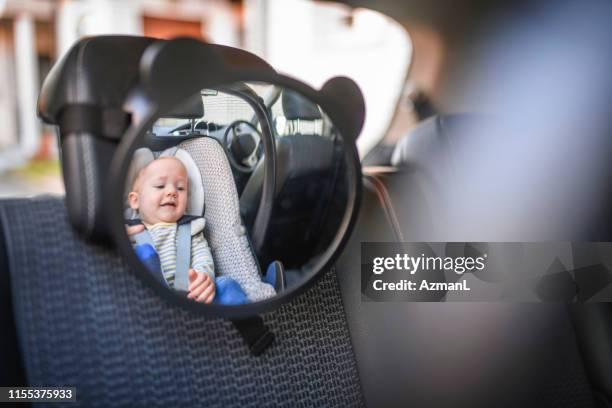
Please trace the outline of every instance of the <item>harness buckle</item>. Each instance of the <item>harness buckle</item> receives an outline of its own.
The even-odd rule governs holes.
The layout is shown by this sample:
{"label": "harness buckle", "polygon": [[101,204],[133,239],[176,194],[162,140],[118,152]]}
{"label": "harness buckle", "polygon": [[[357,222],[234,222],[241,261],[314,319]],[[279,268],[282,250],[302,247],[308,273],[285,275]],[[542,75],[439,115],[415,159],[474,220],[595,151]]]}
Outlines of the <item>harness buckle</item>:
{"label": "harness buckle", "polygon": [[250,351],[253,356],[259,356],[273,343],[275,336],[264,323],[262,318],[259,316],[242,319],[234,319],[232,322],[239,332],[248,346]]}

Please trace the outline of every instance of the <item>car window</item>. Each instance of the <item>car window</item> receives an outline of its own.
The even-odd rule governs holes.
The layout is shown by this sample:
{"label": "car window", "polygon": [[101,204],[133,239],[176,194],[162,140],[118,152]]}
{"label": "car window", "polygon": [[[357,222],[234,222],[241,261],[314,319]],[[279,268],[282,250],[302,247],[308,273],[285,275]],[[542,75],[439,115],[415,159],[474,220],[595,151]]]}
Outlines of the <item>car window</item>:
{"label": "car window", "polygon": [[200,94],[204,110],[204,116],[187,118],[167,117],[163,117],[157,120],[153,126],[152,131],[155,136],[180,136],[195,132],[208,135],[224,128],[230,124],[238,120],[252,121],[254,115],[252,107],[242,98],[225,92],[214,90],[202,90]]}

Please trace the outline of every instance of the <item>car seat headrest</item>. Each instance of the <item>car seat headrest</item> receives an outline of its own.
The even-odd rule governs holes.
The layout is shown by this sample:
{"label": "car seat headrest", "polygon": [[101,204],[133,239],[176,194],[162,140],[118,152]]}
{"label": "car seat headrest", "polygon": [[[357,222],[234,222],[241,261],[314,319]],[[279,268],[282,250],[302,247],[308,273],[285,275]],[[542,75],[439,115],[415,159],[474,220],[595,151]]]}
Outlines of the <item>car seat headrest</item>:
{"label": "car seat headrest", "polygon": [[[58,126],[62,171],[66,193],[66,204],[70,222],[82,236],[98,243],[112,243],[109,228],[106,199],[108,192],[104,190],[113,185],[107,182],[108,170],[120,141],[133,121],[132,112],[126,105],[128,96],[142,81],[143,57],[147,51],[168,41],[153,38],[126,36],[100,36],[84,38],[77,41],[61,60],[56,63],[43,82],[37,105],[38,116],[46,123]],[[207,45],[219,58],[238,72],[255,70],[267,74],[274,73],[272,67],[260,58],[243,50],[220,45]],[[174,112],[170,112],[169,117],[193,119],[203,117],[203,105],[193,103],[179,108]]]}
{"label": "car seat headrest", "polygon": [[[188,176],[188,203],[185,215],[203,216],[204,212],[204,191],[202,179],[199,168],[189,153],[184,150],[177,147],[172,147],[158,154],[157,157],[174,157],[180,160],[186,168]],[[139,171],[156,158],[156,154],[148,148],[138,148],[135,152],[128,171],[125,196],[129,193]],[[134,210],[127,208],[125,216],[129,219],[136,218],[136,214]]]}
{"label": "car seat headrest", "polygon": [[492,124],[492,119],[485,114],[463,113],[436,115],[425,120],[420,123],[398,141],[391,158],[391,165],[399,167],[417,165],[421,167],[434,169],[442,163],[448,163],[453,154],[456,138],[466,138],[475,133],[474,130]]}
{"label": "car seat headrest", "polygon": [[284,115],[287,120],[318,120],[322,119],[321,113],[317,105],[295,92],[285,89],[282,94],[282,104]]}
{"label": "car seat headrest", "polygon": [[58,125],[62,171],[66,193],[66,202],[69,220],[78,232],[99,242],[110,242],[108,223],[104,216],[107,206],[104,201],[107,194],[104,190],[105,177],[119,141],[131,122],[131,115],[123,109],[127,94],[138,80],[141,57],[147,48],[157,40],[152,38],[124,36],[103,36],[82,39],[76,43],[52,69],[45,79],[39,96],[37,108],[39,117],[46,123]]}
{"label": "car seat headrest", "polygon": [[199,92],[198,92],[176,107],[169,112],[163,115],[165,117],[183,119],[198,119],[204,116],[204,106],[202,98]]}
{"label": "car seat headrest", "polygon": [[[126,94],[135,81],[139,74],[139,63],[145,49],[156,40],[152,38],[124,36],[102,36],[83,39],[75,44],[62,59],[54,66],[45,80],[38,101],[38,114],[45,122],[53,124],[60,124],[67,108],[74,105],[120,109],[124,103]],[[61,129],[62,133],[67,133],[65,129]],[[91,111],[90,116],[96,113]]]}

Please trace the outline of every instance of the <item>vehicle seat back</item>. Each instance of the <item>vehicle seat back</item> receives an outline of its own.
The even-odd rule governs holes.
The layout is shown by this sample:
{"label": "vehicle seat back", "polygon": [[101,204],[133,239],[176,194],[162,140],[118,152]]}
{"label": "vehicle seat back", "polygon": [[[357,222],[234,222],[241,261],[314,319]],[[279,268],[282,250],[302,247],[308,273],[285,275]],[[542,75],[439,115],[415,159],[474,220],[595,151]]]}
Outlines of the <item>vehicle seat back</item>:
{"label": "vehicle seat back", "polygon": [[[470,231],[482,231],[478,217],[454,218],[451,230],[446,212],[463,196],[447,197],[442,193],[455,181],[453,167],[460,158],[463,132],[456,131],[478,120],[472,115],[452,115],[432,118],[415,128],[397,148],[395,159],[396,168],[364,168],[364,186],[360,214],[354,232],[336,266],[360,372],[369,374],[361,379],[367,405],[390,407],[419,406],[438,408],[453,406],[484,407],[505,407],[528,406],[548,407],[595,406],[594,398],[576,342],[575,333],[564,304],[531,304],[471,302],[369,302],[362,292],[365,279],[354,279],[362,267],[361,251],[364,242],[427,242],[470,241]],[[407,293],[404,298],[420,300]]]}
{"label": "vehicle seat back", "polygon": [[3,335],[0,335],[0,384],[7,386],[27,386],[23,364],[22,356],[17,336],[16,325],[12,300],[11,283],[9,268],[9,255],[7,251],[1,220],[0,221],[0,331]]}
{"label": "vehicle seat back", "polygon": [[431,119],[422,123],[397,148],[402,149],[397,168],[364,168],[364,186],[360,214],[354,232],[336,266],[360,372],[369,374],[361,378],[367,405],[388,407],[421,406],[436,408],[455,406],[484,407],[505,407],[528,406],[549,407],[596,406],[582,357],[576,343],[575,332],[564,304],[460,302],[373,302],[364,297],[362,289],[365,279],[354,279],[362,267],[361,251],[364,242],[441,242],[469,240],[469,227],[479,222],[477,218],[455,219],[455,230],[451,231],[442,211],[456,203],[460,195],[447,200],[439,191],[453,181],[453,166],[460,157],[464,127],[477,120],[473,115],[451,115]]}
{"label": "vehicle seat back", "polygon": [[[275,202],[272,219],[268,229],[268,238],[262,250],[264,257],[281,260],[286,267],[298,270],[319,251],[325,249],[336,231],[340,221],[337,216],[326,217],[327,214],[338,214],[346,201],[347,193],[344,184],[345,168],[341,143],[329,134],[331,129],[324,129],[325,122],[318,106],[295,92],[284,89],[280,97],[283,117],[287,120],[284,127],[276,139],[276,183]],[[247,225],[252,225],[258,209],[262,190],[264,165],[262,160],[255,168],[240,197],[240,208]],[[279,108],[275,103],[273,110]]]}
{"label": "vehicle seat back", "polygon": [[[474,302],[429,302],[411,301],[371,302],[362,293],[363,279],[360,274],[363,242],[427,241],[431,238],[442,240],[444,235],[412,230],[411,226],[424,227],[425,223],[418,222],[418,214],[409,214],[409,209],[400,206],[410,204],[421,205],[425,198],[413,196],[422,190],[414,185],[413,173],[408,171],[384,172],[366,174],[359,218],[345,250],[336,264],[336,268],[361,378],[364,396],[368,406],[381,407],[502,407],[533,406],[552,408],[567,407],[596,407],[582,358],[577,347],[573,328],[564,304],[526,304]],[[431,220],[436,214],[421,214]]]}
{"label": "vehicle seat back", "polygon": [[283,90],[281,98],[283,115],[286,121],[284,132],[287,134],[316,134],[320,135],[324,132],[322,128],[323,120],[319,107],[297,93],[289,90]]}
{"label": "vehicle seat back", "polygon": [[9,258],[15,317],[29,386],[74,386],[77,390],[77,399],[82,406],[205,406],[214,407],[241,406],[250,407],[273,406],[363,406],[361,389],[337,281],[333,270],[326,274],[314,287],[291,302],[263,316],[265,323],[276,335],[276,342],[260,357],[253,357],[231,322],[223,319],[208,319],[170,304],[145,285],[114,251],[87,243],[78,237],[69,223],[62,198],[42,198],[0,201],[0,220],[3,224]]}

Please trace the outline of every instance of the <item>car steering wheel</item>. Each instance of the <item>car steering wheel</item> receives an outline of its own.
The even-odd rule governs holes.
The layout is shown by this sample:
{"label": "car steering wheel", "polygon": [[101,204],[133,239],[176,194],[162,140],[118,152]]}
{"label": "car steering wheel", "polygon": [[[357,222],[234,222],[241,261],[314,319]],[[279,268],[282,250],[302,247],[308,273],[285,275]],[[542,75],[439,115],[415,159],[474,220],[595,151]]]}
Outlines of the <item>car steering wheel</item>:
{"label": "car steering wheel", "polygon": [[[225,131],[222,142],[223,147],[228,157],[231,166],[238,171],[245,173],[251,173],[255,168],[258,162],[262,137],[261,132],[251,123],[245,120],[236,120],[229,125]],[[232,137],[230,139],[230,133],[232,133]]]}

